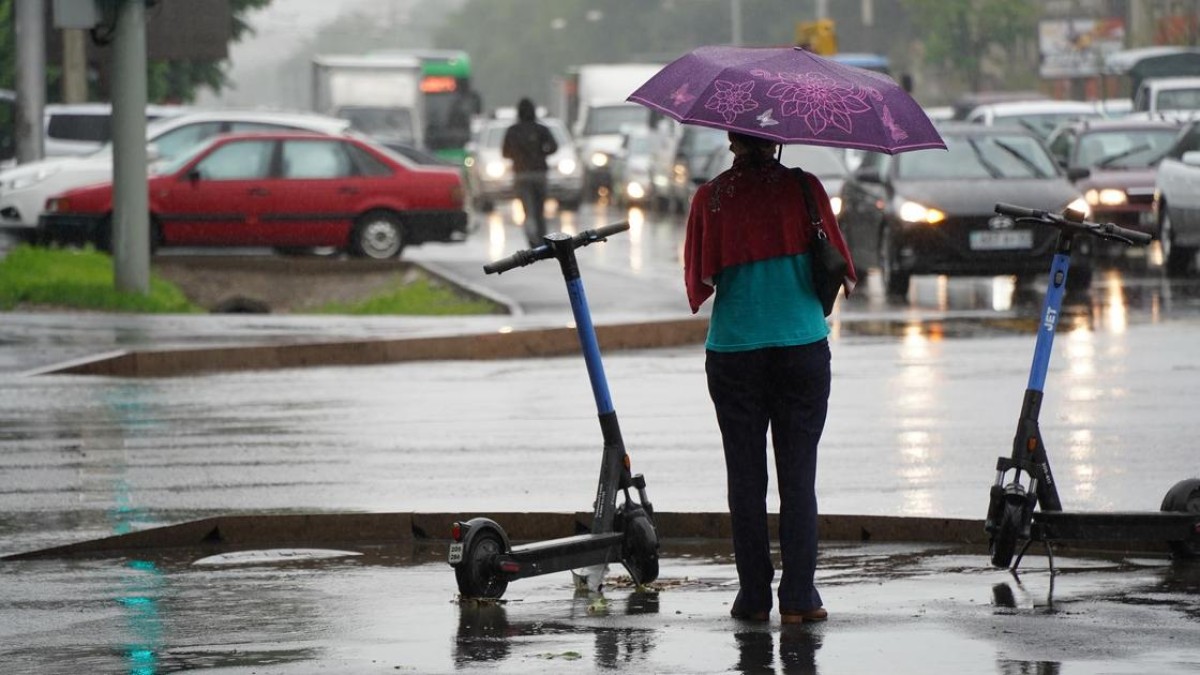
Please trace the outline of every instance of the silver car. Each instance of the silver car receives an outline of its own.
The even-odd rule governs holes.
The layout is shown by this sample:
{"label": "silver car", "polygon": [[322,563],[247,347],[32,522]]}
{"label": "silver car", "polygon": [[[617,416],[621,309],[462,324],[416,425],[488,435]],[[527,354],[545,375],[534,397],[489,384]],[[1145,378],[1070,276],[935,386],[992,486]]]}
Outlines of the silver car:
{"label": "silver car", "polygon": [[[498,200],[515,198],[511,161],[502,157],[502,145],[505,132],[515,123],[515,119],[488,119],[480,125],[468,146],[465,168],[473,205],[477,210],[491,211]],[[559,149],[547,159],[547,196],[557,201],[561,209],[577,210],[582,199],[583,183],[583,169],[568,131],[558,118],[544,117],[537,120],[550,129]]]}

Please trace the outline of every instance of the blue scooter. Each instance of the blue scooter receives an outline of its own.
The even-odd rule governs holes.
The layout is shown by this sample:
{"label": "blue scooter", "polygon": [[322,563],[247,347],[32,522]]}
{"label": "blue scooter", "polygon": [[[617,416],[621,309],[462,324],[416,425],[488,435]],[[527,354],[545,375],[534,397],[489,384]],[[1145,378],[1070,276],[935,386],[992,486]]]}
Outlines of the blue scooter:
{"label": "blue scooter", "polygon": [[[575,250],[604,240],[610,236],[629,229],[627,221],[583,232],[573,237],[560,232],[544,236],[544,244],[483,266],[486,273],[500,273],[550,258],[558,259],[565,281],[597,409],[604,446],[590,533],[513,546],[503,528],[492,519],[480,517],[453,524],[448,563],[454,567],[459,593],[466,598],[496,599],[502,597],[510,581],[555,572],[622,562],[636,584],[647,584],[658,577],[658,538],[643,475],[632,474],[610,395],[576,257]],[[623,504],[617,506],[617,492],[623,493]],[[636,501],[630,496],[630,487],[639,493]]]}
{"label": "blue scooter", "polygon": [[[1171,487],[1157,512],[1064,512],[1038,422],[1055,332],[1063,301],[1074,236],[1085,235],[1131,245],[1148,245],[1151,235],[1110,224],[1086,222],[1081,214],[1067,209],[1063,215],[1006,204],[995,204],[995,211],[1020,223],[1050,226],[1059,230],[1029,378],[1010,457],[998,458],[995,483],[991,488],[985,528],[990,538],[990,560],[995,567],[1016,569],[1033,541],[1045,542],[1053,572],[1052,541],[1166,542],[1176,559],[1195,559],[1200,556],[1200,479],[1186,479]],[[1018,542],[1024,544],[1014,563],[1013,558]]]}

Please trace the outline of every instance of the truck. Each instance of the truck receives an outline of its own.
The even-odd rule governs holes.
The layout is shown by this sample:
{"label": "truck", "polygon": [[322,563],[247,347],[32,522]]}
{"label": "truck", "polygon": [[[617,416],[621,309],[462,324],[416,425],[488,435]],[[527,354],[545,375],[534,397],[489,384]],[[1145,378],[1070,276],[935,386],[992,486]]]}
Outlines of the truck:
{"label": "truck", "polygon": [[409,55],[319,55],[312,59],[312,108],[315,112],[348,120],[353,128],[385,144],[394,144],[424,149],[425,113],[421,89],[422,63],[418,57]]}
{"label": "truck", "polygon": [[610,191],[612,187],[611,163],[614,156],[622,147],[622,130],[632,127],[654,127],[657,115],[649,109],[626,100],[629,95],[663,67],[661,63],[607,63],[579,65],[559,80],[556,108],[571,130],[584,168],[585,195]]}

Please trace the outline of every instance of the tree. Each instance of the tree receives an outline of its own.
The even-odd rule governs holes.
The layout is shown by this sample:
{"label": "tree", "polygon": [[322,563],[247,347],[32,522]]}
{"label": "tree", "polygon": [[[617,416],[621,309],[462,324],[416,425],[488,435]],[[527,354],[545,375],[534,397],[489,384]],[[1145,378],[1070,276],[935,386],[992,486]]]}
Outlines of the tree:
{"label": "tree", "polygon": [[[197,59],[193,60],[152,60],[148,65],[148,100],[152,102],[188,102],[193,100],[199,87],[209,87],[218,92],[228,84],[222,61]],[[0,88],[11,89],[15,80],[16,52],[12,7],[14,0],[0,0]],[[250,12],[268,6],[272,0],[229,0],[231,12],[230,42],[235,43],[254,33],[244,18]],[[58,82],[61,75],[58,68],[47,68],[47,101],[59,101],[59,89]]]}
{"label": "tree", "polygon": [[979,91],[984,80],[984,66],[990,53],[998,48],[1013,56],[1013,47],[1024,43],[1036,35],[1040,7],[1034,0],[901,0],[912,16],[912,24],[920,33],[919,38],[923,41],[927,60],[963,77],[971,91]]}

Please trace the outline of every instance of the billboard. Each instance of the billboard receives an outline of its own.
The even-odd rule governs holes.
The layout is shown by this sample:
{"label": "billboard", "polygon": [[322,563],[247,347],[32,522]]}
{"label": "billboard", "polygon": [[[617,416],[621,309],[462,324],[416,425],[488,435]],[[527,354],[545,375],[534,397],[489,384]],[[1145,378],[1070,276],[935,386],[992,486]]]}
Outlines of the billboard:
{"label": "billboard", "polygon": [[1125,20],[1121,18],[1069,18],[1039,21],[1040,76],[1047,79],[1095,77],[1101,73],[1107,55],[1124,49],[1125,37]]}

